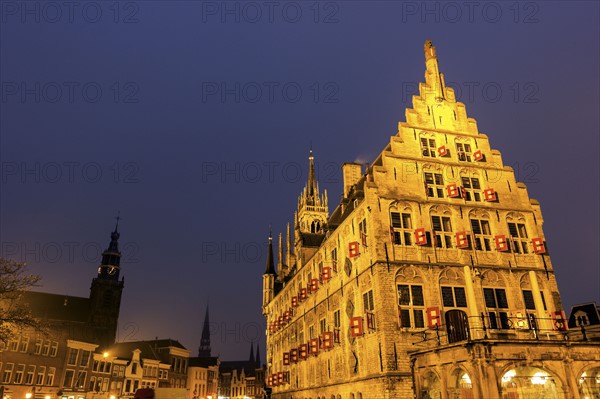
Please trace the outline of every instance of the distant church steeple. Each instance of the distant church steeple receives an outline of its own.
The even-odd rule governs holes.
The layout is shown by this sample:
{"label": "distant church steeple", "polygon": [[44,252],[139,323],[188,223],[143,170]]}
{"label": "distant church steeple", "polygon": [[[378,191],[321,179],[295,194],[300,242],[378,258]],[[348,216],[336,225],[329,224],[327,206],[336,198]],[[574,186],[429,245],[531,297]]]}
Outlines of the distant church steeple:
{"label": "distant church steeple", "polygon": [[123,279],[119,280],[121,255],[118,245],[120,234],[118,230],[120,217],[118,215],[116,225],[111,235],[111,240],[108,247],[102,254],[101,264],[98,268],[97,275],[92,281],[90,289],[90,301],[89,320],[96,332],[97,336],[96,341],[103,346],[109,345],[115,342],[120,305],[122,292],[124,285]]}
{"label": "distant church steeple", "polygon": [[117,216],[117,221],[114,230],[111,234],[111,240],[107,249],[102,254],[101,264],[98,270],[98,278],[102,279],[118,281],[120,270],[120,264],[121,254],[118,245],[118,241],[120,237],[120,233],[118,231],[120,216]]}
{"label": "distant church steeple", "polygon": [[266,267],[265,273],[263,275],[263,297],[262,304],[264,309],[268,303],[272,300],[275,294],[275,280],[277,276],[275,269],[274,259],[273,254],[272,233],[270,230],[268,240],[268,249]]}
{"label": "distant church steeple", "polygon": [[198,351],[198,357],[204,358],[211,357],[210,333],[209,312],[209,305],[207,304],[202,332],[199,350]]}
{"label": "distant church steeple", "polygon": [[256,363],[256,367],[259,368],[261,367],[262,363],[260,354],[259,345],[257,341],[256,348],[256,359],[255,357]]}
{"label": "distant church steeple", "polygon": [[251,342],[250,354],[249,358],[249,362],[250,364],[254,364],[255,362],[253,342]]}

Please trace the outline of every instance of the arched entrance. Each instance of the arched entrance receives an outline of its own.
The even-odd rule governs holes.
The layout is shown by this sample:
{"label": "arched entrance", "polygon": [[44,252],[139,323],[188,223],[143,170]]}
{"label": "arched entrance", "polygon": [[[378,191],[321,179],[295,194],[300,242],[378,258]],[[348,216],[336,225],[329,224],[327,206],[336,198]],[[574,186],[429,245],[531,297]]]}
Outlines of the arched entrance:
{"label": "arched entrance", "polygon": [[473,391],[473,387],[471,379],[468,373],[461,369],[455,369],[450,376],[450,379],[448,383],[448,397],[451,399],[473,399],[474,395]]}
{"label": "arched entrance", "polygon": [[446,329],[448,337],[448,342],[451,343],[467,340],[469,339],[468,318],[466,313],[460,310],[450,310],[445,312],[445,321]]}
{"label": "arched entrance", "polygon": [[597,367],[584,371],[578,380],[579,390],[582,398],[587,398],[591,399],[600,398],[600,367]]}
{"label": "arched entrance", "polygon": [[564,399],[564,395],[558,387],[556,381],[550,373],[540,368],[527,366],[521,366],[509,370],[503,375],[501,379],[502,399]]}
{"label": "arched entrance", "polygon": [[421,399],[441,399],[441,390],[439,377],[435,373],[430,371],[425,375],[423,379],[423,383],[421,391]]}

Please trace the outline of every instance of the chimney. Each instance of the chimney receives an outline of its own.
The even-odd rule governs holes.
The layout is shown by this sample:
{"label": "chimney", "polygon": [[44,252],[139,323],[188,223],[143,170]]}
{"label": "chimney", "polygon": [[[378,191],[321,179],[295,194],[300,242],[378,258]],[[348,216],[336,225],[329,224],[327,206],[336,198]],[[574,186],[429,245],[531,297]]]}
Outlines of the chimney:
{"label": "chimney", "polygon": [[357,163],[344,163],[342,166],[343,175],[344,191],[344,198],[347,198],[351,187],[357,183],[360,180],[361,176],[362,165]]}

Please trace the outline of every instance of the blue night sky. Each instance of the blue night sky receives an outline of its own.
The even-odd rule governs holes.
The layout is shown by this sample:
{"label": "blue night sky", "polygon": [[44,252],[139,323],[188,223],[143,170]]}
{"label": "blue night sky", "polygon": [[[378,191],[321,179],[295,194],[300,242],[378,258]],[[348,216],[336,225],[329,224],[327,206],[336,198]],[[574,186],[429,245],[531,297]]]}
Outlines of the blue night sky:
{"label": "blue night sky", "polygon": [[119,210],[125,284],[119,331],[120,340],[172,337],[196,352],[206,303],[210,300],[213,352],[225,359],[246,358],[251,340],[259,339],[264,357],[264,324],[260,307],[269,223],[277,235],[291,219],[307,176],[308,150],[312,142],[320,187],[328,190],[332,212],[342,191],[340,164],[350,161],[372,162],[395,133],[416,86],[424,76],[423,43],[429,38],[436,46],[442,72],[480,128],[526,184],[532,197],[540,200],[545,219],[544,229],[567,313],[573,304],[600,300],[599,243],[599,1],[477,2],[474,10],[460,2],[332,1],[263,2],[161,1],[76,2],[0,1],[1,160],[0,255],[28,262],[31,271],[44,276],[40,290],[86,297]]}

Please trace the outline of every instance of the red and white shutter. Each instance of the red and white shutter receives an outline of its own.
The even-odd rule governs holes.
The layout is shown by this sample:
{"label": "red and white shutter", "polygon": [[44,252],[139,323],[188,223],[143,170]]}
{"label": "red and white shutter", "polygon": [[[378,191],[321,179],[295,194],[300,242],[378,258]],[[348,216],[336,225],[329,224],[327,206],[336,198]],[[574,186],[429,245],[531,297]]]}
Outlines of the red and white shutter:
{"label": "red and white shutter", "polygon": [[352,337],[358,337],[363,335],[363,318],[359,316],[360,317],[355,317],[351,318],[350,323],[350,328]]}
{"label": "red and white shutter", "polygon": [[497,196],[495,191],[493,188],[489,188],[484,190],[484,197],[486,201],[491,202],[495,201],[497,200]]}
{"label": "red and white shutter", "polygon": [[299,362],[298,361],[298,349],[295,348],[290,351],[290,362],[295,363]]}
{"label": "red and white shutter", "polygon": [[446,186],[447,194],[448,197],[451,198],[455,198],[460,196],[459,190],[456,184],[451,184]]}
{"label": "red and white shutter", "polygon": [[505,235],[496,235],[495,238],[496,250],[501,252],[508,251],[508,243]]}
{"label": "red and white shutter", "polygon": [[302,301],[307,299],[307,288],[301,288],[300,291],[299,300],[301,300]]}
{"label": "red and white shutter", "polygon": [[424,228],[420,228],[415,230],[415,241],[417,245],[426,245],[427,243],[427,238],[426,233]]}
{"label": "red and white shutter", "polygon": [[313,293],[317,291],[319,287],[319,283],[318,279],[314,278],[312,278],[310,284],[310,292]]}
{"label": "red and white shutter", "polygon": [[298,296],[293,296],[291,300],[292,304],[293,307],[297,307],[298,305]]}
{"label": "red and white shutter", "polygon": [[319,339],[317,338],[313,338],[315,339],[310,339],[309,344],[309,352],[310,354],[315,356],[318,355],[319,349]]}
{"label": "red and white shutter", "polygon": [[428,328],[432,328],[432,329],[440,326],[440,308],[438,307],[430,307],[432,308],[427,308],[427,324]]}
{"label": "red and white shutter", "polygon": [[349,245],[349,257],[351,257],[351,258],[359,256],[360,252],[359,251],[359,243],[357,242],[350,242]]}
{"label": "red and white shutter", "polygon": [[328,266],[324,267],[323,268],[322,273],[322,277],[321,275],[323,281],[329,281],[327,280],[331,279],[331,267],[326,267]]}
{"label": "red and white shutter", "polygon": [[283,355],[283,365],[286,366],[290,365],[290,353],[288,352],[284,352]]}
{"label": "red and white shutter", "polygon": [[536,254],[542,254],[546,253],[546,251],[543,238],[537,237],[532,239],[532,243],[533,249]]}
{"label": "red and white shutter", "polygon": [[443,157],[447,155],[448,151],[446,147],[447,146],[439,146],[437,150],[439,157]]}
{"label": "red and white shutter", "polygon": [[323,332],[321,335],[321,339],[322,349],[327,350],[332,349],[333,347],[333,332]]}
{"label": "red and white shutter", "polygon": [[473,157],[475,161],[482,161],[484,157],[482,152],[480,151],[482,150],[479,150],[473,153]]}
{"label": "red and white shutter", "polygon": [[308,344],[301,344],[299,348],[298,349],[298,356],[300,360],[304,360],[307,359],[308,355]]}
{"label": "red and white shutter", "polygon": [[463,231],[464,232],[457,232],[456,235],[456,244],[457,248],[468,248],[469,245],[467,233]]}

